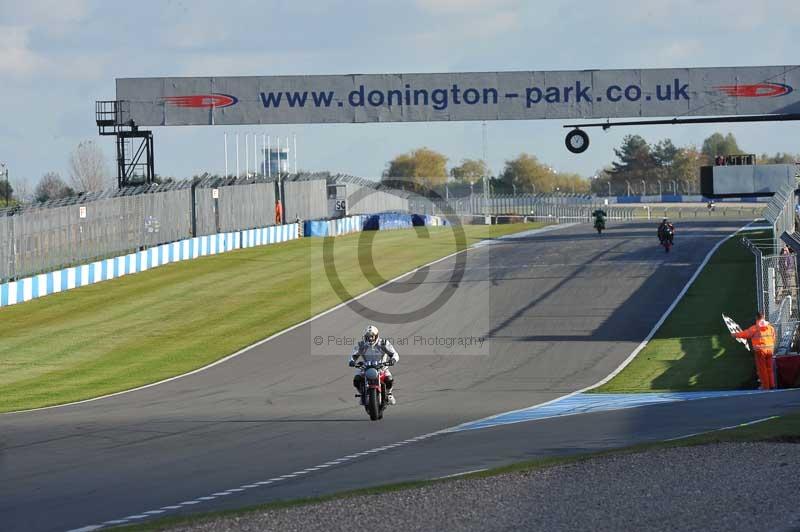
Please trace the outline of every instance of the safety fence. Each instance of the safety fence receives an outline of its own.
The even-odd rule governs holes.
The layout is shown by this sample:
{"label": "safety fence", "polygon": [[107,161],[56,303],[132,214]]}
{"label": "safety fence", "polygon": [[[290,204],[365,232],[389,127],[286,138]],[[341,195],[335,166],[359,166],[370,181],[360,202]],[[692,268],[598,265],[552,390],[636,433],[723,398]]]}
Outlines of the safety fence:
{"label": "safety fence", "polygon": [[174,182],[77,195],[59,200],[17,207],[0,211],[0,282],[123,254],[189,238],[275,225],[275,198],[283,197],[285,220],[323,218],[328,217],[325,179],[310,180],[300,183],[280,183],[273,180],[204,178],[191,181]]}
{"label": "safety fence", "polygon": [[[776,329],[775,357],[783,357],[800,353],[798,324],[800,324],[800,277],[798,273],[797,254],[787,249],[783,250],[782,240],[789,238],[790,242],[795,232],[795,214],[796,198],[793,186],[787,185],[776,192],[764,211],[764,217],[771,226],[772,233],[771,238],[758,241],[745,238],[744,242],[755,256],[756,288],[757,306]],[[775,369],[780,365],[775,363]]]}
{"label": "safety fence", "polygon": [[774,253],[778,253],[781,246],[780,242],[784,234],[792,234],[796,231],[795,219],[795,208],[797,204],[795,193],[795,187],[787,184],[776,191],[771,200],[764,211],[764,217],[773,227],[773,231]]}

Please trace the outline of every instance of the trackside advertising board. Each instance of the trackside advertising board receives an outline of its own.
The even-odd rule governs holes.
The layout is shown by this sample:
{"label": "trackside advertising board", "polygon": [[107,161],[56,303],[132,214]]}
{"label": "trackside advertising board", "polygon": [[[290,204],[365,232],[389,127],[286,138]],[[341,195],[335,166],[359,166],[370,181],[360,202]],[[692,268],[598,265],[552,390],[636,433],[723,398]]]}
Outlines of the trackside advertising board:
{"label": "trackside advertising board", "polygon": [[536,71],[469,73],[228,77],[118,78],[116,99],[122,101],[120,123],[128,123],[131,119],[140,126],[396,122],[647,117],[719,116],[800,113],[800,66],[563,71]]}

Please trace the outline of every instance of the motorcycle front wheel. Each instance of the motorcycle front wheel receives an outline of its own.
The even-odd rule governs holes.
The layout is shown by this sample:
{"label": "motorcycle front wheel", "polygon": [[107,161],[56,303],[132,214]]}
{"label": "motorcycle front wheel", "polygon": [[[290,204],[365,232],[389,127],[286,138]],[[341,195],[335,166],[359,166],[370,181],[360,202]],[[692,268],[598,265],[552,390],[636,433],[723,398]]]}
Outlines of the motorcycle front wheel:
{"label": "motorcycle front wheel", "polygon": [[379,419],[380,412],[380,408],[378,396],[378,390],[374,388],[370,388],[368,394],[368,398],[367,411],[371,420],[374,421]]}

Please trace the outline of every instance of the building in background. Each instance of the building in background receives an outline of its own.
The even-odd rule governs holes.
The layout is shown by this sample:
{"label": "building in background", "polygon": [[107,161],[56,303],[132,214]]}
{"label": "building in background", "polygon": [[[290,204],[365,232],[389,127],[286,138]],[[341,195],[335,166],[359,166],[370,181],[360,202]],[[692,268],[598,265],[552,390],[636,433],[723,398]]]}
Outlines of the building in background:
{"label": "building in background", "polygon": [[263,150],[263,161],[261,170],[262,170],[263,175],[273,175],[290,173],[292,171],[290,165],[290,148],[270,148]]}

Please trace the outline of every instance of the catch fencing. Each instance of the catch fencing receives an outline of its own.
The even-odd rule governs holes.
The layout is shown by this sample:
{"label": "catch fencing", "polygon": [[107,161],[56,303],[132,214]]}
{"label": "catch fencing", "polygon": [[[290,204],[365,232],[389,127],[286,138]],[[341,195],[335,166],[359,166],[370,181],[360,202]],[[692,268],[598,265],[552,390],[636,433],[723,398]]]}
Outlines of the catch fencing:
{"label": "catch fencing", "polygon": [[781,239],[784,234],[792,234],[796,231],[795,220],[795,207],[797,204],[794,186],[787,184],[776,191],[764,212],[764,217],[773,226],[773,252],[778,253],[781,246]]}
{"label": "catch fencing", "polygon": [[592,200],[591,196],[575,196],[499,195],[486,198],[480,193],[466,198],[434,199],[416,197],[409,199],[409,207],[412,212],[419,214],[429,214],[445,217],[449,215],[464,216],[480,214],[491,216],[516,215],[535,219],[586,222],[592,221],[592,212],[598,208],[605,211],[609,220],[634,220],[636,208],[630,207],[622,207],[605,205]]}
{"label": "catch fencing", "polygon": [[[269,179],[239,179],[206,178],[82,194],[63,199],[0,210],[0,282],[6,281],[118,255],[188,238],[275,225],[276,182]],[[325,180],[310,179],[302,183],[289,185],[284,200],[289,208],[284,219],[326,217],[320,206],[326,206]],[[306,198],[310,190],[316,191],[316,201]]]}
{"label": "catch fencing", "polygon": [[761,269],[762,274],[760,289],[766,319],[772,323],[776,330],[776,354],[798,353],[797,336],[797,327],[800,316],[798,285],[798,273],[795,254],[786,254],[784,255],[761,256]]}
{"label": "catch fencing", "polygon": [[793,186],[787,185],[776,192],[767,206],[763,216],[772,227],[772,237],[766,241],[756,242],[744,239],[745,244],[754,253],[756,261],[756,286],[757,306],[776,329],[776,357],[800,352],[798,344],[798,324],[800,324],[800,285],[798,273],[797,254],[781,252],[783,238],[792,238],[796,231],[795,216],[796,197]]}

